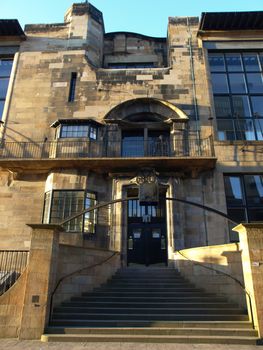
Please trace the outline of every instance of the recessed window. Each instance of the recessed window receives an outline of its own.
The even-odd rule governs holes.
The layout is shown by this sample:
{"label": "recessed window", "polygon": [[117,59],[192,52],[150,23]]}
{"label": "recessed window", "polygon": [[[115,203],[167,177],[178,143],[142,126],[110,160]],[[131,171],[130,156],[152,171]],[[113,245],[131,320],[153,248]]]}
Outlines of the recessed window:
{"label": "recessed window", "polygon": [[[227,208],[228,215],[235,221],[238,223],[245,222],[252,222],[263,221],[263,175],[259,174],[246,174],[242,175],[225,175],[224,177]],[[232,241],[238,241],[238,235],[234,233],[230,229],[230,237]],[[231,228],[236,225],[233,225],[229,228]]]}
{"label": "recessed window", "polygon": [[151,130],[145,129],[141,129],[130,131],[122,131],[122,157],[144,157],[165,156],[169,156],[170,152],[169,132],[164,130],[158,131]]}
{"label": "recessed window", "polygon": [[7,91],[10,77],[13,61],[14,60],[10,59],[0,58],[0,120],[2,119],[2,115],[4,107],[6,96]]}
{"label": "recessed window", "polygon": [[246,52],[231,53],[209,53],[209,60],[214,98],[215,111],[217,120],[218,136],[218,140],[263,140],[263,134],[263,54],[258,52],[254,53]]}
{"label": "recessed window", "polygon": [[[53,190],[55,191],[50,191],[45,194],[44,210],[43,215],[43,223],[48,223],[59,224],[64,220],[84,210],[92,207],[97,204],[96,195],[95,193],[83,191],[84,190]],[[80,232],[88,234],[94,234],[96,226],[97,218],[97,210],[89,212],[63,225],[66,232]]]}
{"label": "recessed window", "polygon": [[97,138],[97,127],[89,124],[85,125],[61,125],[60,132],[60,138],[88,138],[94,140],[98,139]]}
{"label": "recessed window", "polygon": [[75,94],[77,78],[77,73],[75,72],[74,71],[71,75],[70,86],[69,93],[68,102],[74,102],[75,98]]}

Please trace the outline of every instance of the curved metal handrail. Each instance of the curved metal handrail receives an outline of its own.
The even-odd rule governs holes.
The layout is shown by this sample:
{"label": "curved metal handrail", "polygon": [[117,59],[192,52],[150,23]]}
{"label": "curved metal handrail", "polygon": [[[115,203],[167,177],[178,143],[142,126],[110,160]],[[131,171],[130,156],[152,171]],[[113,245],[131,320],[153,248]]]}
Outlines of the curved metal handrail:
{"label": "curved metal handrail", "polygon": [[51,321],[53,306],[53,302],[54,296],[57,290],[63,281],[68,278],[72,276],[88,269],[94,268],[98,266],[102,265],[112,259],[114,256],[119,255],[119,252],[113,252],[113,254],[109,257],[100,262],[80,269],[72,272],[60,278],[57,283],[53,291],[50,296],[49,318],[49,324]]}
{"label": "curved metal handrail", "polygon": [[237,283],[243,290],[246,294],[249,300],[249,305],[251,316],[251,320],[253,328],[254,330],[255,328],[255,326],[253,313],[252,302],[250,293],[246,288],[245,286],[241,281],[229,274],[220,270],[215,269],[215,268],[204,265],[201,263],[193,260],[184,255],[180,250],[176,250],[175,252],[180,254],[182,257],[191,262],[195,265],[201,266],[202,267],[220,274],[224,275],[228,277]]}

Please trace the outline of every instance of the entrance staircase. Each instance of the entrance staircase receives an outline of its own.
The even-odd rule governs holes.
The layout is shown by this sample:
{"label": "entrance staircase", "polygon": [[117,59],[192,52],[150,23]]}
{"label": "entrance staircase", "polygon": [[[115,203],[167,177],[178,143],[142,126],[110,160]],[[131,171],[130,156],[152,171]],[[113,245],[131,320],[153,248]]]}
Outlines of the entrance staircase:
{"label": "entrance staircase", "polygon": [[143,267],[139,268],[124,268],[120,270],[104,285],[90,293],[84,293],[79,297],[74,297],[69,301],[54,309],[51,323],[42,337],[41,341],[101,342],[182,343],[201,343],[244,344],[255,345],[257,340],[257,332],[253,329],[246,313],[234,304],[227,302],[225,298],[213,295],[196,288],[188,282],[174,269],[157,267]]}

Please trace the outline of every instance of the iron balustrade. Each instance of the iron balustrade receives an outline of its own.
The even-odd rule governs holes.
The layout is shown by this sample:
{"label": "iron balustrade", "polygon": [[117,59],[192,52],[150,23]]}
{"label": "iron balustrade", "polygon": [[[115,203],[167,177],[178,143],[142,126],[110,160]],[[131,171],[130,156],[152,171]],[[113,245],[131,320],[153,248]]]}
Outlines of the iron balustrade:
{"label": "iron balustrade", "polygon": [[201,139],[191,137],[191,138],[164,140],[151,140],[139,142],[137,141],[117,141],[105,140],[101,141],[93,140],[71,140],[61,139],[53,141],[31,142],[26,142],[0,141],[0,159],[53,159],[82,158],[130,158],[153,157],[157,158],[162,157],[213,157],[214,155],[212,138]]}
{"label": "iron balustrade", "polygon": [[24,271],[28,263],[29,251],[0,250],[0,296],[4,293],[15,283],[18,278]]}

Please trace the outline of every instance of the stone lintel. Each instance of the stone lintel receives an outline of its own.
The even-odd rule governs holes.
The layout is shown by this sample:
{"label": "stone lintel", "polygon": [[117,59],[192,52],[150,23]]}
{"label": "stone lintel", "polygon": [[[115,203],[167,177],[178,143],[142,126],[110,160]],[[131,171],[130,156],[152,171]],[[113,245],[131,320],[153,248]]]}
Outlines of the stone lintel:
{"label": "stone lintel", "polygon": [[38,229],[48,230],[57,231],[61,232],[65,230],[64,229],[61,225],[55,224],[25,224],[28,226],[32,228],[33,230]]}

